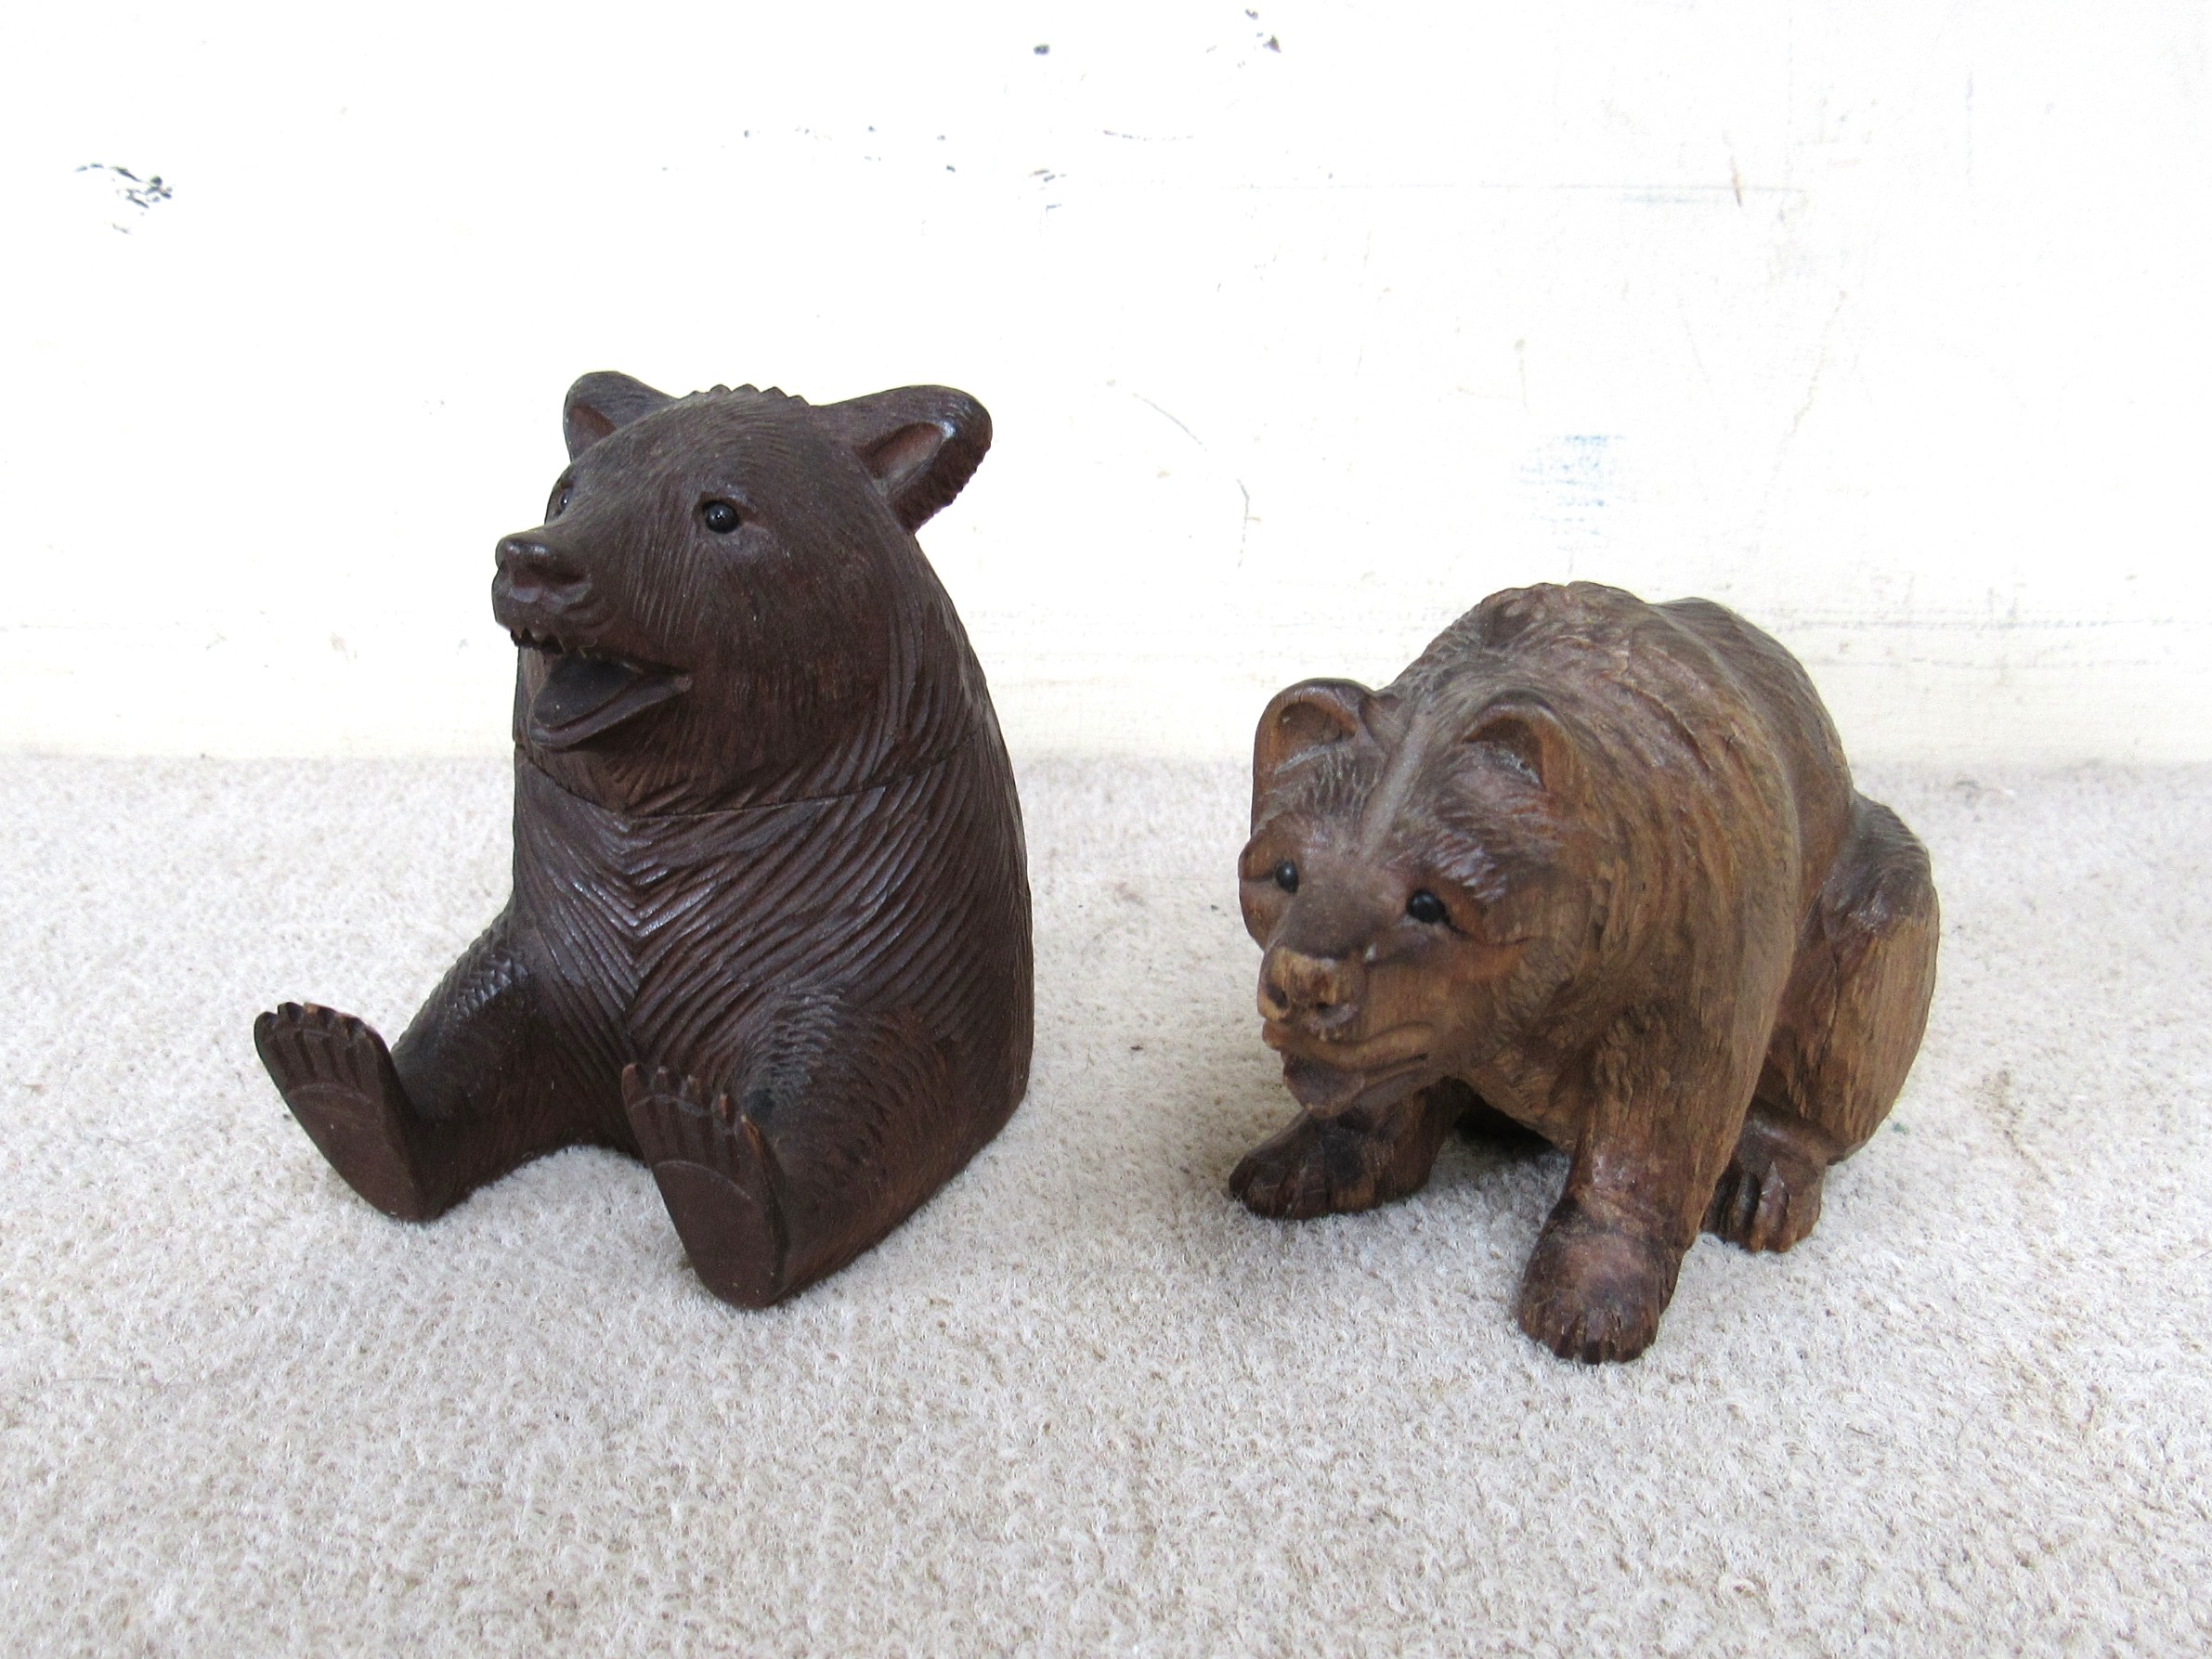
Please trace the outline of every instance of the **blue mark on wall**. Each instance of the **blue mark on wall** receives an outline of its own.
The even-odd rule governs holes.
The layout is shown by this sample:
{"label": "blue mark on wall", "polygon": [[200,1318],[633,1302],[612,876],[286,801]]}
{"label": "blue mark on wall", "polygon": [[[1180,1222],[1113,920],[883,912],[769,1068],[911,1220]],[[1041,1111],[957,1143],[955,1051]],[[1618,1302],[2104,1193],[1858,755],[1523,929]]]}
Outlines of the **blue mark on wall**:
{"label": "blue mark on wall", "polygon": [[1522,469],[1523,483],[1535,498],[1535,514],[1551,528],[1555,547],[1567,560],[1564,577],[1572,577],[1578,555],[1601,551],[1607,539],[1606,512],[1619,496],[1617,435],[1598,434],[1566,434],[1547,441]]}

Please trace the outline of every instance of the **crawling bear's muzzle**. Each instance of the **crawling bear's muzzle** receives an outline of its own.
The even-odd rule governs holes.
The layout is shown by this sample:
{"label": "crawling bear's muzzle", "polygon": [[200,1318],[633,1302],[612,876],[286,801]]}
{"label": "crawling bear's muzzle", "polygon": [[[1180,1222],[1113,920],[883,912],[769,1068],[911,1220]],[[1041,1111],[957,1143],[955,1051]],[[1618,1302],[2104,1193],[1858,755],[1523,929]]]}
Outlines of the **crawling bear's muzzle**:
{"label": "crawling bear's muzzle", "polygon": [[1326,1117],[1359,1103],[1376,1106],[1420,1084],[1429,1065],[1430,1031],[1425,1025],[1396,1023],[1376,1030],[1370,1020],[1371,976],[1360,955],[1319,956],[1279,943],[1269,949],[1263,961],[1258,996],[1265,1043],[1284,1055],[1284,1078],[1297,1099],[1311,1111]]}
{"label": "crawling bear's muzzle", "polygon": [[1313,956],[1279,943],[1268,952],[1263,961],[1258,1003],[1263,1018],[1291,1026],[1308,1035],[1326,1040],[1358,1020],[1366,975],[1359,959]]}

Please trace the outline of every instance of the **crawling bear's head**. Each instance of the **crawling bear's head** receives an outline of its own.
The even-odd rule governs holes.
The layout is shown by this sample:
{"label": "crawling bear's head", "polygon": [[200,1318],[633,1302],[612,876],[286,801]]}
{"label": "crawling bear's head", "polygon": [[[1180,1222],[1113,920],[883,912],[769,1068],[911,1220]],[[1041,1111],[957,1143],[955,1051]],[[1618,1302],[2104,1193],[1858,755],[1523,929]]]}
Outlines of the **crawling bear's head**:
{"label": "crawling bear's head", "polygon": [[722,388],[676,399],[621,374],[591,373],[570,389],[563,418],[570,462],[553,485],[544,525],[500,541],[493,613],[522,648],[515,738],[535,761],[582,792],[630,805],[678,806],[833,792],[879,782],[961,735],[972,667],[956,616],[910,533],[958,493],[989,447],[990,419],[975,399],[945,387],[910,387],[817,408],[780,392]]}
{"label": "crawling bear's head", "polygon": [[1262,716],[1256,743],[1253,834],[1239,861],[1244,922],[1264,952],[1258,995],[1265,1042],[1283,1054],[1286,1082],[1303,1106],[1319,1115],[1388,1105],[1417,1089],[1479,1066],[1521,1030],[1567,978],[1582,924],[1583,888],[1561,877],[1581,832],[1571,804],[1580,773],[1573,741],[1554,710],[1540,697],[1413,672],[1382,693],[1345,680],[1310,680],[1278,694]]}

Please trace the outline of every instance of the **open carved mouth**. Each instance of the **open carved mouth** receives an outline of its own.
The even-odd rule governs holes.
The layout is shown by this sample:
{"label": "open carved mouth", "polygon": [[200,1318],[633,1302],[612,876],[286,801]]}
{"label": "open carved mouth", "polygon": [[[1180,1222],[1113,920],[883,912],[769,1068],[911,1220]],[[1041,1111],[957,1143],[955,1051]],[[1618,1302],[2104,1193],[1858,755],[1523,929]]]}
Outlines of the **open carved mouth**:
{"label": "open carved mouth", "polygon": [[553,634],[516,626],[509,630],[518,647],[538,652],[547,659],[543,680],[529,706],[529,736],[539,746],[557,750],[573,748],[593,739],[690,689],[690,677],[676,670],[639,663]]}
{"label": "open carved mouth", "polygon": [[1360,1042],[1335,1044],[1308,1040],[1272,1019],[1263,1023],[1263,1041],[1283,1054],[1284,1081],[1302,1106],[1319,1117],[1331,1117],[1359,1104],[1386,1105],[1404,1095],[1431,1077],[1428,1028],[1415,1024],[1383,1032]]}
{"label": "open carved mouth", "polygon": [[1298,1103],[1318,1118],[1333,1117],[1357,1105],[1377,1107],[1391,1104],[1421,1085],[1427,1071],[1426,1055],[1372,1071],[1349,1070],[1286,1053],[1283,1067],[1284,1082]]}

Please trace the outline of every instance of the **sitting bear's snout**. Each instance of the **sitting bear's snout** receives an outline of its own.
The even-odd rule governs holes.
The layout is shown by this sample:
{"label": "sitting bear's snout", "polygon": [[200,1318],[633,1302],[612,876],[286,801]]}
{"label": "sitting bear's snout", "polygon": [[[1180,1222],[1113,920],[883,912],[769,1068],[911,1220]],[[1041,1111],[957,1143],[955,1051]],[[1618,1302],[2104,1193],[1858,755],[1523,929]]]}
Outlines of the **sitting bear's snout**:
{"label": "sitting bear's snout", "polygon": [[541,611],[553,611],[577,604],[589,590],[589,576],[582,567],[544,542],[526,534],[503,538],[496,547],[497,574],[493,585],[495,613],[504,604],[530,607]]}

